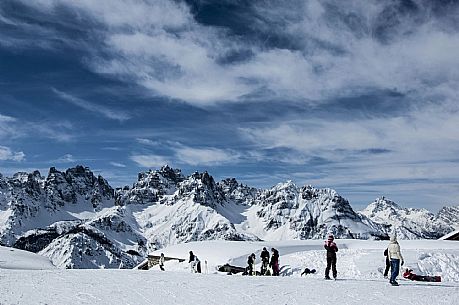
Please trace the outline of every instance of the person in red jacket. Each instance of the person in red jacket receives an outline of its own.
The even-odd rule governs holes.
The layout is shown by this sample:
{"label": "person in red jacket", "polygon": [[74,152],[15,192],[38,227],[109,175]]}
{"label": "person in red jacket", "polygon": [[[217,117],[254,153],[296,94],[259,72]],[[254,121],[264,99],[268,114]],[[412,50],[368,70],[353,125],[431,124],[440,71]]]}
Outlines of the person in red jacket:
{"label": "person in red jacket", "polygon": [[273,248],[272,249],[271,248],[272,252],[271,258],[270,265],[273,271],[273,276],[278,276],[280,275],[279,260],[279,253],[277,249]]}
{"label": "person in red jacket", "polygon": [[324,247],[327,251],[327,266],[325,272],[325,279],[329,280],[331,279],[329,276],[330,269],[332,269],[333,277],[335,280],[337,276],[336,263],[337,261],[336,252],[338,252],[338,248],[335,242],[334,241],[334,237],[331,233],[328,237],[327,241],[325,241]]}

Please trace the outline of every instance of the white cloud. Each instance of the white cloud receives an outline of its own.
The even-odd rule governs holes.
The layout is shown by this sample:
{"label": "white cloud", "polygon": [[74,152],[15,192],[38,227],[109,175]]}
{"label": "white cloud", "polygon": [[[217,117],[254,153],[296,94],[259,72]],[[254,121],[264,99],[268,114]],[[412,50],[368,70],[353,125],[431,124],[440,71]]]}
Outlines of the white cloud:
{"label": "white cloud", "polygon": [[60,163],[71,163],[76,162],[76,160],[72,154],[66,154],[62,156],[53,162]]}
{"label": "white cloud", "polygon": [[[433,105],[413,112],[405,117],[378,117],[355,121],[325,121],[319,120],[289,121],[273,126],[240,129],[241,134],[262,150],[277,148],[286,149],[290,152],[277,156],[279,160],[295,165],[298,161],[305,160],[308,165],[307,158],[319,157],[328,160],[329,164],[315,167],[317,179],[308,181],[321,185],[368,184],[374,187],[384,181],[410,181],[418,179],[430,179],[455,181],[458,167],[456,160],[459,152],[459,111],[448,111],[437,105]],[[284,158],[285,154],[296,156],[291,158]]]}
{"label": "white cloud", "polygon": [[126,166],[127,165],[117,162],[110,162],[111,165],[115,167],[121,168],[125,168]]}
{"label": "white cloud", "polygon": [[[395,90],[409,95],[416,93],[421,97],[434,91],[444,98],[453,98],[459,89],[459,60],[455,52],[459,47],[459,34],[457,28],[434,16],[432,8],[419,2],[415,17],[405,15],[395,2],[377,1],[356,2],[303,0],[282,2],[272,1],[254,2],[251,8],[264,18],[254,18],[251,25],[269,40],[270,35],[294,42],[295,48],[290,50],[281,46],[268,48],[253,41],[237,41],[219,28],[197,24],[185,3],[165,0],[148,1],[120,0],[82,1],[60,0],[23,0],[24,4],[53,13],[63,6],[67,7],[101,24],[97,30],[104,49],[104,57],[91,56],[89,63],[96,72],[113,74],[124,80],[133,81],[159,95],[181,100],[199,106],[225,102],[242,100],[248,95],[258,94],[261,98],[299,99],[319,103],[330,98],[373,90]],[[255,55],[245,61],[221,64],[220,59],[237,50],[249,50]],[[387,38],[384,42],[376,36],[387,32]],[[389,23],[394,20],[399,23],[395,26]],[[391,18],[383,17],[390,12]],[[80,103],[84,107],[88,107],[87,103]]]}
{"label": "white cloud", "polygon": [[20,119],[0,114],[0,140],[10,140],[18,138],[23,138],[31,136],[36,136],[48,138],[61,142],[68,142],[74,139],[75,135],[72,133],[73,128],[72,124],[66,121],[58,121],[54,120],[51,122],[37,122],[20,120]]}
{"label": "white cloud", "polygon": [[11,150],[11,148],[4,146],[0,146],[0,161],[17,161],[15,162],[23,161],[25,158],[25,154],[21,151],[16,152]]}
{"label": "white cloud", "polygon": [[[447,18],[435,18],[430,6],[417,1],[418,10],[415,17],[405,15],[395,2],[386,1],[346,2],[338,0],[321,1],[303,0],[283,2],[273,1],[254,2],[251,7],[263,18],[254,18],[251,25],[261,33],[271,34],[295,42],[295,51],[281,47],[269,49],[252,41],[241,42],[229,36],[219,28],[199,25],[185,3],[165,0],[147,1],[123,0],[78,1],[66,0],[21,0],[24,4],[52,14],[62,7],[67,7],[100,24],[97,29],[101,44],[106,47],[103,58],[94,56],[88,62],[97,72],[114,74],[124,80],[128,79],[149,89],[155,94],[177,99],[200,106],[243,99],[248,95],[263,92],[270,94],[260,98],[299,99],[318,102],[331,97],[343,96],[366,89],[393,90],[409,94],[416,92],[427,93],[445,84],[453,94],[459,89],[459,60],[455,53],[459,46],[459,34],[454,25],[446,25]],[[235,50],[249,50],[254,53],[254,57],[243,62],[221,64],[220,59]],[[378,32],[388,32],[386,42],[377,38]],[[391,28],[393,20],[399,22],[396,27]],[[392,18],[383,18],[389,12]]]}
{"label": "white cloud", "polygon": [[2,122],[3,124],[3,122],[7,123],[9,122],[13,122],[17,121],[17,119],[13,117],[8,116],[0,114],[0,122]]}
{"label": "white cloud", "polygon": [[73,132],[73,125],[66,121],[54,121],[52,122],[28,122],[23,126],[19,126],[20,130],[22,130],[25,132],[21,136],[29,136],[33,134],[42,137],[51,139],[60,142],[70,142],[74,140],[76,135]]}
{"label": "white cloud", "polygon": [[9,138],[14,138],[19,136],[23,133],[17,129],[16,126],[17,119],[13,117],[7,116],[0,114],[0,139]]}
{"label": "white cloud", "polygon": [[130,159],[142,167],[157,168],[164,166],[166,164],[170,164],[170,163],[166,157],[162,156],[155,155],[149,154],[145,154],[147,155],[132,155],[131,154]]}
{"label": "white cloud", "polygon": [[89,102],[85,100],[76,97],[67,93],[58,90],[53,88],[52,91],[62,99],[72,104],[88,111],[100,114],[108,118],[120,121],[124,121],[129,119],[130,117],[129,115],[123,112],[119,111],[115,111],[109,108]]}
{"label": "white cloud", "polygon": [[140,144],[153,146],[154,145],[159,145],[159,143],[155,141],[149,140],[151,139],[141,138],[137,138],[136,141]]}
{"label": "white cloud", "polygon": [[216,165],[235,162],[239,159],[239,154],[234,152],[215,148],[195,148],[182,146],[176,149],[176,156],[181,162],[192,165]]}

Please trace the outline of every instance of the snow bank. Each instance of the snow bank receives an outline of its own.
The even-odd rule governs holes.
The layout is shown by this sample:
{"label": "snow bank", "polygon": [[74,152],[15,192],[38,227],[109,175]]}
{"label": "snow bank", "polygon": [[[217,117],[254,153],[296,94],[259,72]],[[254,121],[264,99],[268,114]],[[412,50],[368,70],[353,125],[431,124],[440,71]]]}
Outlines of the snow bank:
{"label": "snow bank", "polygon": [[29,252],[17,249],[5,247],[0,246],[0,269],[7,269],[40,270],[55,269],[55,267],[48,258]]}

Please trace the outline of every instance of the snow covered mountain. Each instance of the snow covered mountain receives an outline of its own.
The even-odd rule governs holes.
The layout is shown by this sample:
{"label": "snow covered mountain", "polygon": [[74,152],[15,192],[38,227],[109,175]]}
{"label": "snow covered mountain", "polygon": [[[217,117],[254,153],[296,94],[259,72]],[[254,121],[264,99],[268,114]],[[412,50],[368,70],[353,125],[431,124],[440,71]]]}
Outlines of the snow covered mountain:
{"label": "snow covered mountain", "polygon": [[114,191],[101,176],[96,177],[88,168],[78,166],[63,172],[58,171],[52,167],[47,177],[43,178],[37,170],[31,174],[23,173],[17,173],[11,178],[0,177],[0,241],[2,245],[11,246],[40,253],[50,257],[55,265],[68,268],[91,268],[103,266],[109,267],[134,266],[146,252],[144,237],[138,233],[137,228],[132,228],[129,222],[124,221],[125,214],[123,208],[115,205]]}
{"label": "snow covered mountain", "polygon": [[456,207],[445,207],[436,215],[424,209],[402,208],[394,202],[382,197],[369,204],[360,214],[367,217],[376,223],[387,225],[386,233],[396,232],[397,236],[402,239],[437,239],[454,230],[453,223],[457,226],[459,219],[459,209]]}
{"label": "snow covered mountain", "polygon": [[445,208],[436,216],[426,210],[404,209],[385,199],[377,200],[360,213],[355,212],[348,201],[331,189],[318,189],[311,186],[298,187],[291,180],[266,190],[257,189],[239,183],[233,178],[216,182],[209,173],[195,173],[189,176],[183,175],[180,170],[167,166],[139,174],[138,179],[133,185],[114,190],[103,177],[94,175],[89,168],[78,166],[62,172],[51,168],[46,178],[37,171],[30,173],[17,173],[11,178],[0,176],[0,244],[40,253],[50,258],[55,265],[64,268],[130,268],[143,259],[148,252],[172,245],[193,241],[212,240],[251,240],[321,239],[331,232],[339,238],[384,239],[394,230],[403,238],[436,238],[451,231],[458,218],[458,207]]}
{"label": "snow covered mountain", "polygon": [[279,184],[268,190],[263,191],[255,200],[247,213],[248,217],[246,228],[266,240],[325,238],[328,233],[332,233],[339,238],[383,238],[387,237],[381,226],[372,222],[354,211],[347,200],[337,194],[333,189],[317,189],[311,186],[297,187],[293,182],[289,181]]}

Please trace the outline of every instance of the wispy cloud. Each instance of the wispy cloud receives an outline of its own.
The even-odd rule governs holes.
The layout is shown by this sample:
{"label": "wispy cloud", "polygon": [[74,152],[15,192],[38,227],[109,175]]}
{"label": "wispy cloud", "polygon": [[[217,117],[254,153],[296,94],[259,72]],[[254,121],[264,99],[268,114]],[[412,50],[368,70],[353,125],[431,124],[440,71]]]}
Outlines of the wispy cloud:
{"label": "wispy cloud", "polygon": [[30,122],[25,124],[21,129],[25,130],[27,132],[22,136],[30,136],[31,134],[35,134],[41,137],[51,139],[60,142],[70,142],[74,140],[76,136],[73,129],[73,125],[67,121],[53,121],[51,122]]}
{"label": "wispy cloud", "polygon": [[73,127],[71,123],[64,121],[55,120],[50,122],[28,121],[13,117],[0,114],[0,139],[5,140],[10,140],[18,138],[25,138],[31,136],[37,136],[54,140],[61,142],[68,142],[73,140],[75,136],[73,132]]}
{"label": "wispy cloud", "polygon": [[166,164],[170,164],[169,159],[168,161],[167,157],[149,154],[138,154],[136,155],[131,155],[130,158],[133,161],[137,164],[142,167],[148,167],[153,168],[160,167]]}
{"label": "wispy cloud", "polygon": [[17,120],[16,118],[0,114],[0,139],[5,138],[14,138],[19,136],[23,133],[21,131],[17,129],[15,125],[16,125]]}
{"label": "wispy cloud", "polygon": [[150,145],[150,146],[154,145],[158,145],[160,143],[149,139],[143,138],[137,138],[136,140],[139,144],[146,145]]}
{"label": "wispy cloud", "polygon": [[122,168],[126,168],[126,165],[122,163],[116,162],[110,162],[110,166],[111,165],[115,167]]}
{"label": "wispy cloud", "polygon": [[53,161],[56,163],[71,163],[76,162],[76,160],[72,154],[66,154]]}
{"label": "wispy cloud", "polygon": [[168,158],[152,154],[133,154],[130,159],[139,164],[150,164],[157,165],[168,163],[167,161],[171,161],[175,164],[214,166],[239,162],[241,157],[240,153],[233,150],[216,148],[214,147],[191,147],[178,142],[167,141],[165,142],[159,143],[146,139],[137,139],[137,142],[144,145],[151,146],[153,145],[170,151]]}
{"label": "wispy cloud", "polygon": [[25,160],[25,154],[21,151],[16,152],[12,150],[11,149],[11,148],[4,146],[0,146],[0,161],[15,161],[17,162]]}
{"label": "wispy cloud", "polygon": [[[43,11],[52,12],[67,6],[93,21],[99,22],[98,33],[102,33],[100,46],[106,46],[103,58],[94,56],[90,63],[96,71],[118,76],[122,79],[133,81],[157,94],[201,106],[222,102],[236,101],[257,95],[262,98],[301,99],[311,102],[321,102],[330,98],[349,95],[375,89],[384,90],[395,90],[406,94],[435,91],[441,95],[457,92],[459,76],[456,72],[459,62],[454,50],[459,48],[459,35],[453,22],[448,22],[459,10],[458,6],[451,6],[446,15],[440,17],[434,13],[434,7],[423,2],[415,2],[416,9],[410,12],[395,1],[368,1],[363,5],[338,1],[291,1],[284,3],[269,1],[255,2],[248,7],[254,15],[263,17],[241,20],[249,28],[254,28],[267,37],[263,40],[254,40],[243,43],[218,27],[204,26],[196,22],[189,8],[184,3],[167,1],[99,1],[42,0],[22,2]],[[222,61],[227,55],[245,51],[253,54],[244,61]],[[291,41],[295,47],[281,46],[268,42],[271,35],[281,41]],[[282,31],[272,28],[271,24],[277,24]],[[78,102],[83,107],[93,108],[86,103]]]}
{"label": "wispy cloud", "polygon": [[17,119],[9,116],[8,116],[0,114],[0,122],[7,122],[5,123],[11,122],[15,122],[16,120]]}
{"label": "wispy cloud", "polygon": [[100,105],[95,104],[80,98],[74,96],[64,92],[58,90],[52,87],[53,92],[62,99],[76,106],[94,113],[100,114],[107,118],[120,121],[124,121],[130,119],[130,116],[126,113],[119,111],[115,111],[110,108]]}

